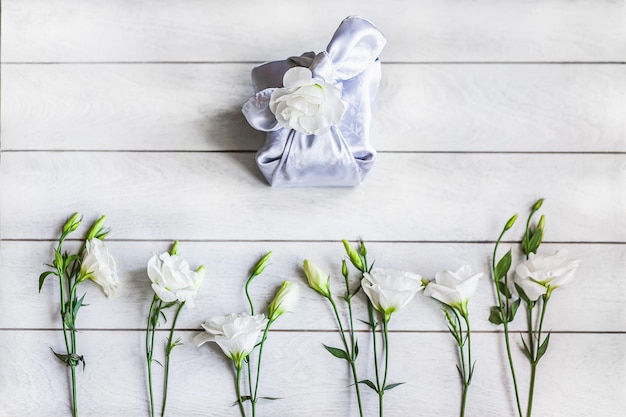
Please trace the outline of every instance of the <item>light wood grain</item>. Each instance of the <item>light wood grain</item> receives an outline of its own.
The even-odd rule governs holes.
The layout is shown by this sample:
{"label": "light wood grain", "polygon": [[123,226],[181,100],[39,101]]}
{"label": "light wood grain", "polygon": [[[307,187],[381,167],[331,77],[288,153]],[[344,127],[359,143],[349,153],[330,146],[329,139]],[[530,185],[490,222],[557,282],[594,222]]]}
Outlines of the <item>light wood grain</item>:
{"label": "light wood grain", "polygon": [[[626,73],[621,65],[524,65],[384,65],[382,83],[373,120],[372,143],[379,151],[625,152],[626,120],[622,115],[626,103]],[[254,131],[243,118],[240,108],[253,92],[249,81],[252,64],[70,65],[10,65],[3,65],[2,121],[3,149],[34,150],[256,150],[263,144],[264,134]]]}
{"label": "light wood grain", "polygon": [[78,209],[92,219],[105,212],[116,229],[112,237],[125,239],[242,240],[336,240],[362,237],[367,240],[422,241],[468,241],[493,240],[511,213],[522,213],[540,197],[551,198],[544,211],[550,220],[548,241],[626,242],[626,194],[619,192],[626,185],[626,159],[621,155],[381,154],[374,170],[360,188],[273,189],[262,182],[252,154],[144,153],[5,153],[0,172],[3,192],[13,197],[1,200],[2,239],[55,239],[59,222]]}
{"label": "light wood grain", "polygon": [[[273,259],[263,275],[250,286],[257,311],[264,311],[283,279],[300,283],[301,295],[296,311],[276,321],[275,328],[286,330],[335,330],[336,326],[329,303],[308,287],[301,266],[304,257],[314,261],[333,277],[332,284],[341,312],[346,313],[341,298],[345,289],[340,273],[340,264],[344,251],[340,242],[181,242],[180,250],[194,267],[203,263],[208,269],[203,286],[196,299],[196,309],[185,309],[178,321],[179,328],[194,329],[208,317],[249,310],[243,292],[243,286],[252,266],[266,251],[273,250]],[[626,263],[626,245],[544,244],[542,253],[552,253],[559,248],[567,249],[571,257],[581,259],[581,266],[572,285],[555,292],[550,304],[545,326],[553,331],[626,332],[626,313],[623,307],[626,291],[623,285],[623,267]],[[19,329],[59,328],[58,303],[58,283],[53,276],[49,278],[40,295],[37,288],[39,275],[51,260],[54,242],[2,242],[0,249],[0,287],[13,289],[0,293],[0,305],[13,305],[0,316],[0,328]],[[84,301],[90,305],[80,311],[79,328],[102,329],[143,329],[153,293],[144,268],[150,255],[169,249],[167,242],[112,242],[107,245],[119,261],[119,271],[123,284],[115,298],[109,299],[93,284],[83,284],[80,291],[88,293]],[[486,273],[471,304],[472,328],[482,331],[501,331],[487,321],[490,307],[495,304],[494,291],[488,274],[490,258],[493,248],[490,244],[444,243],[372,243],[367,244],[371,259],[379,266],[416,272],[429,280],[442,269],[456,269],[466,263]],[[420,295],[393,318],[391,329],[396,330],[447,331],[438,303]],[[354,303],[356,317],[366,320],[365,298],[361,294]],[[520,314],[513,326],[517,329],[525,329],[524,316]],[[512,245],[503,244],[500,256]],[[357,327],[363,332],[367,327],[357,321]],[[353,273],[352,282],[355,286],[359,276]],[[514,267],[518,262],[519,254],[516,250]]]}
{"label": "light wood grain", "polygon": [[185,61],[260,61],[278,59],[325,47],[340,21],[348,15],[361,15],[374,21],[386,35],[389,42],[383,54],[383,60],[405,62],[440,61],[622,61],[626,58],[624,1],[594,0],[572,2],[565,0],[530,2],[484,0],[469,2],[430,0],[389,2],[348,0],[340,2],[325,0],[306,4],[284,0],[270,3],[247,0],[235,2],[192,0],[166,1],[132,1],[118,0],[98,3],[75,0],[4,0],[2,14],[2,62]]}
{"label": "light wood grain", "polygon": [[[560,334],[553,337],[546,357],[540,366],[535,404],[537,415],[587,417],[612,417],[621,404],[621,394],[626,372],[625,335],[576,335]],[[259,414],[277,416],[358,415],[354,402],[345,364],[323,350],[321,343],[334,344],[337,335],[321,333],[271,333],[266,345],[261,386],[263,395],[280,396],[280,400],[259,403]],[[434,417],[455,415],[459,404],[459,382],[455,367],[454,343],[448,334],[392,333],[391,338],[392,361],[389,375],[390,381],[407,383],[385,394],[386,410],[388,415],[407,415],[417,413]],[[104,404],[107,416],[135,416],[147,414],[147,403],[142,332],[101,332],[89,331],[79,334],[79,349],[88,362],[85,371],[79,373],[79,398],[82,415],[102,415]],[[51,354],[49,346],[59,348],[62,343],[61,334],[52,331],[29,332],[3,331],[0,335],[0,363],[3,371],[0,377],[0,413],[6,415],[50,416],[68,414],[67,371]],[[173,416],[235,416],[233,380],[227,359],[213,346],[194,347],[191,340],[195,332],[178,332],[185,344],[173,352],[168,408]],[[505,364],[498,361],[503,343],[498,335],[475,333],[476,372],[470,391],[468,413],[491,417],[514,415]],[[370,346],[361,338],[362,350],[358,365],[361,378],[372,378]],[[377,402],[374,394],[364,387],[364,403],[368,415],[375,415]],[[516,355],[518,373],[525,394],[528,372],[520,355]],[[563,366],[563,358],[567,358],[568,366]],[[24,372],[24,364],[28,364],[28,372]]]}

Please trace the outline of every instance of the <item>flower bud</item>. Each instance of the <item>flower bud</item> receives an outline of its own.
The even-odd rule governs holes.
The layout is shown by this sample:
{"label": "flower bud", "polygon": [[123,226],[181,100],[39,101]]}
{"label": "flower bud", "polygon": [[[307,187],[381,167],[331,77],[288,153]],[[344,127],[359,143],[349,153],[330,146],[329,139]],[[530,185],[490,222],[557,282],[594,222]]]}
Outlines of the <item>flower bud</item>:
{"label": "flower bud", "polygon": [[178,253],[179,242],[175,240],[169,252],[171,256],[175,255],[179,254]]}
{"label": "flower bud", "polygon": [[97,234],[98,236],[102,230],[106,217],[105,215],[102,215],[91,227],[89,231],[87,236],[87,240],[91,240],[95,238]]}
{"label": "flower bud", "polygon": [[270,251],[262,257],[257,263],[254,267],[252,275],[255,276],[260,275],[264,270],[266,266],[269,262],[272,252]]}
{"label": "flower bud", "polygon": [[544,201],[543,197],[542,199],[539,199],[533,206],[532,211],[534,212],[538,211],[541,207]]}
{"label": "flower bud", "polygon": [[542,233],[545,229],[545,216],[543,215],[541,215],[539,222],[537,226],[537,230],[540,230]]}
{"label": "flower bud", "polygon": [[330,297],[330,276],[326,274],[316,265],[312,262],[305,258],[303,265],[303,267],[309,286],[321,294],[326,297]]}
{"label": "flower bud", "polygon": [[517,219],[518,215],[516,214],[515,214],[508,220],[505,226],[504,231],[506,231],[512,228]]}
{"label": "flower bud", "polygon": [[367,250],[364,242],[361,239],[360,244],[360,252],[363,257],[367,256]]}
{"label": "flower bud", "polygon": [[284,281],[272,301],[268,307],[268,319],[272,322],[286,312],[291,312],[297,303],[299,295],[299,287],[296,283],[288,281]]}
{"label": "flower bud", "polygon": [[200,265],[196,270],[196,272],[200,277],[204,277],[204,276],[206,272],[206,267],[204,265]]}
{"label": "flower bud", "polygon": [[346,280],[348,277],[349,273],[346,261],[344,260],[346,259],[342,259],[342,274]]}
{"label": "flower bud", "polygon": [[63,227],[63,233],[66,234],[70,233],[76,230],[79,226],[82,220],[80,213],[76,212],[69,218]]}
{"label": "flower bud", "polygon": [[348,241],[344,239],[342,242],[344,246],[346,252],[351,262],[358,270],[363,271],[364,268],[362,260],[359,254],[354,247],[351,246]]}

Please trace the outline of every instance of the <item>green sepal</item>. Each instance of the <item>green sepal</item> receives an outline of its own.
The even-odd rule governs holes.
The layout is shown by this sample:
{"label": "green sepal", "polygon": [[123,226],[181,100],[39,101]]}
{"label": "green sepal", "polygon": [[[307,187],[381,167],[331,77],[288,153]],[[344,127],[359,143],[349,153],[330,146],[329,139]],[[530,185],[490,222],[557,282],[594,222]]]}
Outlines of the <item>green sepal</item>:
{"label": "green sepal", "polygon": [[489,322],[490,322],[495,325],[500,325],[504,323],[500,310],[498,306],[492,306],[490,310]]}
{"label": "green sepal", "polygon": [[334,356],[341,359],[350,360],[348,353],[342,349],[331,347],[324,344],[323,345],[326,350]]}
{"label": "green sepal", "polygon": [[54,275],[58,276],[58,273],[55,271],[46,271],[39,276],[39,292],[41,292],[41,290],[44,284],[46,278],[50,275]]}
{"label": "green sepal", "polygon": [[494,279],[497,281],[506,276],[511,266],[512,260],[511,250],[509,250],[498,262],[494,270]]}
{"label": "green sepal", "polygon": [[358,381],[358,383],[367,385],[369,387],[376,392],[378,392],[378,390],[374,383],[370,380],[360,380],[362,381]]}
{"label": "green sepal", "polygon": [[55,252],[55,259],[53,263],[54,267],[61,271],[63,271],[65,268],[65,264],[64,259],[60,252],[56,251]]}
{"label": "green sepal", "polygon": [[383,391],[387,391],[392,389],[400,385],[405,384],[404,382],[399,382],[401,383],[395,383],[386,385],[383,389]]}
{"label": "green sepal", "polygon": [[167,354],[171,353],[171,352],[175,347],[183,345],[182,339],[180,338],[176,339],[173,343],[171,342],[170,341],[169,336],[167,339],[167,343],[166,352]]}
{"label": "green sepal", "polygon": [[536,361],[538,362],[546,352],[548,347],[550,337],[550,333],[548,333],[548,335],[543,342],[538,348],[537,353],[537,357]]}

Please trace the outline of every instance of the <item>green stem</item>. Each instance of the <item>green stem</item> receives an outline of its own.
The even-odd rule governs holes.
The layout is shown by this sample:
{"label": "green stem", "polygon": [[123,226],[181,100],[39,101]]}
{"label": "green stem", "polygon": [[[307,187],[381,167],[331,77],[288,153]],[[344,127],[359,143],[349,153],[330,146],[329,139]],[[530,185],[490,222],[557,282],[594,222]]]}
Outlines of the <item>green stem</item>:
{"label": "green stem", "polygon": [[349,362],[351,368],[357,399],[359,410],[359,415],[363,417],[362,405],[359,385],[355,362],[356,359],[355,354],[355,342],[353,326],[351,304],[349,298],[347,299],[350,317],[350,326],[351,348],[349,348],[345,335],[343,327],[336,304],[330,294],[327,298],[328,298],[332,306],[334,314],[340,330],[340,334],[344,347],[349,358],[348,362]]}
{"label": "green stem", "polygon": [[370,325],[372,332],[372,341],[374,361],[376,381],[376,386],[380,392],[380,382],[378,360],[377,348],[376,335],[376,324],[374,309],[371,303],[368,301],[368,307],[370,319]]}
{"label": "green stem", "polygon": [[379,416],[382,417],[384,413],[383,408],[383,398],[385,390],[388,372],[389,358],[389,341],[388,326],[389,318],[383,316],[383,336],[384,362],[384,370],[382,386],[379,386]]}
{"label": "green stem", "polygon": [[[505,343],[509,367],[513,383],[517,409],[519,417],[523,417],[519,392],[515,370],[511,350],[508,322],[509,316],[509,305],[507,299],[506,308],[502,301],[501,295],[496,283],[495,291],[498,304],[498,307],[503,323]],[[496,242],[493,253],[492,260],[492,275],[496,281],[495,272],[495,268],[496,264],[495,261],[499,244],[507,229],[505,228],[501,233]],[[508,283],[508,276],[505,276],[505,287]]]}
{"label": "green stem", "polygon": [[167,400],[168,386],[169,374],[170,360],[170,356],[171,352],[175,346],[173,339],[176,323],[180,312],[184,306],[185,302],[181,302],[178,307],[176,311],[170,332],[167,349],[166,350],[164,377],[163,400],[162,404],[161,415],[165,417],[165,412]]}
{"label": "green stem", "polygon": [[[531,362],[531,368],[530,383],[528,403],[527,410],[527,417],[531,417],[532,413],[533,405],[534,394],[536,375],[537,367],[540,359],[542,359],[538,357],[538,351],[533,353],[533,359]],[[547,304],[549,299],[549,294],[543,297],[542,307],[537,335],[537,346],[542,346],[542,340],[541,340],[543,324],[546,311]]]}
{"label": "green stem", "polygon": [[148,377],[149,389],[150,411],[151,417],[154,417],[154,398],[153,393],[152,370],[153,352],[156,320],[152,317],[159,314],[160,304],[156,311],[154,309],[155,305],[159,299],[155,294],[153,297],[148,316],[146,331],[146,354]]}
{"label": "green stem", "polygon": [[[463,385],[462,401],[460,417],[464,417],[467,399],[469,388],[473,374],[473,366],[471,352],[471,332],[470,323],[469,319],[468,314],[462,314],[466,325],[466,334],[467,350],[466,348],[468,358],[467,363],[467,370],[464,364],[463,371],[464,376]],[[464,352],[461,347],[461,356],[464,357]]]}
{"label": "green stem", "polygon": [[236,388],[237,398],[240,410],[242,417],[246,417],[246,414],[244,405],[243,400],[241,394],[240,384],[241,374],[241,366],[237,366],[237,364],[235,364],[236,370]]}
{"label": "green stem", "polygon": [[76,375],[75,371],[76,365],[72,363],[71,368],[72,392],[72,416],[74,417],[78,417],[77,399],[76,380]]}
{"label": "green stem", "polygon": [[255,417],[255,408],[257,399],[259,382],[260,378],[261,363],[264,344],[266,340],[269,329],[273,321],[268,321],[263,334],[260,344],[257,364],[256,377],[254,392],[250,392],[252,408],[252,416]]}
{"label": "green stem", "polygon": [[76,316],[74,311],[74,307],[76,300],[76,289],[77,283],[75,280],[71,286],[68,305],[68,312],[65,314],[70,314],[71,320],[70,338],[71,342],[71,374],[72,392],[73,414],[74,417],[78,416],[76,387],[77,383],[75,370],[76,366],[74,359],[76,356],[77,349],[76,344]]}
{"label": "green stem", "polygon": [[256,275],[252,274],[247,280],[244,288],[246,297],[250,306],[251,315],[254,315],[254,308],[252,300],[249,293],[249,288],[248,290],[249,285],[252,280]]}

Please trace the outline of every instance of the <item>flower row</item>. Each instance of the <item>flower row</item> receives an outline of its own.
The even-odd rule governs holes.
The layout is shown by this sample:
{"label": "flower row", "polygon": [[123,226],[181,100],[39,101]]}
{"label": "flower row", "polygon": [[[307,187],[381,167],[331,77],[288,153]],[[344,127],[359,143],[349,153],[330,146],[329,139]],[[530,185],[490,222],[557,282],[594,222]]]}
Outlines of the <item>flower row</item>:
{"label": "flower row", "polygon": [[[331,355],[346,362],[350,372],[360,416],[363,417],[361,387],[369,387],[378,397],[379,415],[384,416],[384,393],[403,384],[389,381],[389,323],[395,313],[410,303],[420,291],[440,302],[449,330],[459,350],[458,368],[462,389],[459,416],[464,416],[475,365],[472,359],[471,326],[468,305],[484,272],[475,272],[468,264],[455,271],[443,270],[430,281],[415,273],[373,267],[363,241],[356,248],[344,240],[345,255],[341,270],[346,292],[338,300],[331,289],[330,275],[306,258],[302,264],[308,284],[328,302],[336,320],[340,347],[324,346]],[[532,368],[526,416],[531,417],[537,365],[547,350],[551,333],[542,331],[547,306],[553,291],[571,282],[580,261],[568,259],[563,250],[551,255],[536,253],[543,239],[545,224],[544,215],[535,226],[531,220],[544,201],[540,200],[532,207],[520,245],[525,257],[512,269],[511,249],[497,261],[498,247],[503,236],[515,223],[517,216],[513,216],[506,224],[495,245],[490,274],[494,285],[496,301],[488,321],[502,327],[519,416],[524,416],[510,346],[509,323],[513,321],[520,306],[525,306],[528,327],[526,337],[522,339],[523,350]],[[265,311],[260,313],[250,298],[250,285],[256,277],[262,274],[272,256],[270,251],[255,264],[243,288],[250,310],[207,319],[201,326],[204,330],[193,339],[198,347],[208,342],[215,342],[232,362],[236,400],[242,416],[256,415],[264,346],[273,323],[285,313],[295,310],[299,295],[299,285],[291,281],[284,281]],[[179,244],[175,242],[170,251],[150,257],[147,264],[147,275],[151,282],[154,295],[147,316],[145,350],[151,416],[166,413],[171,352],[182,343],[175,336],[176,322],[184,306],[193,307],[195,297],[202,284],[205,268],[201,266],[194,270],[179,252]],[[109,232],[104,227],[104,215],[90,227],[80,251],[72,255],[63,251],[64,240],[81,225],[81,215],[75,214],[65,223],[49,270],[40,275],[39,290],[49,276],[56,276],[59,282],[60,310],[65,346],[65,353],[54,353],[70,370],[72,389],[72,416],[78,416],[76,392],[76,369],[85,360],[76,350],[76,318],[86,296],[77,297],[77,287],[88,279],[101,286],[106,296],[113,296],[120,283],[115,260],[103,242]],[[358,342],[354,326],[353,303],[357,296],[368,305],[367,322],[375,374],[369,379],[359,379]],[[165,348],[163,392],[159,408],[155,403],[152,368],[154,360],[156,330],[165,323],[168,313],[173,315]]]}

